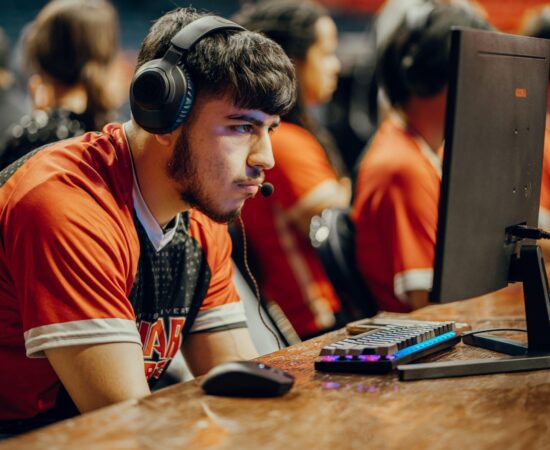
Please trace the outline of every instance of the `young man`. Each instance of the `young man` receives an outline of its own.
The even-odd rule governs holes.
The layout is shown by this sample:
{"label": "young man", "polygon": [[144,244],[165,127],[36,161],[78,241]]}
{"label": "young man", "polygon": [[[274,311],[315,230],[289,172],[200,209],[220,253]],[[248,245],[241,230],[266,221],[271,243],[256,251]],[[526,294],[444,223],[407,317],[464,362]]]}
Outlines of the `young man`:
{"label": "young man", "polygon": [[356,228],[357,265],[382,310],[403,312],[426,306],[433,277],[433,264],[441,172],[441,161],[438,152],[443,143],[446,102],[446,91],[449,75],[451,26],[487,28],[487,24],[473,11],[456,6],[426,5],[410,8],[401,24],[390,39],[381,55],[379,66],[382,86],[392,105],[392,112],[380,125],[360,166],[351,216]]}
{"label": "young man", "polygon": [[[170,40],[202,15],[191,9],[177,9],[157,21],[142,44],[132,96],[141,98],[142,104],[131,104],[135,119],[123,124],[108,124],[101,133],[90,133],[36,150],[0,173],[0,420],[0,433],[17,432],[127,399],[146,396],[180,346],[194,374],[201,374],[220,362],[257,356],[246,327],[244,312],[232,282],[231,246],[225,223],[239,214],[245,200],[255,195],[266,171],[274,165],[269,135],[296,98],[293,66],[278,45],[258,34],[236,29],[219,29],[198,38],[188,51],[179,51]],[[176,115],[193,104],[182,125],[167,123],[173,130],[148,132],[136,113],[150,113],[144,104],[174,100],[174,90],[160,100],[151,82],[138,83],[136,76],[148,61],[181,52],[170,68],[177,66],[189,77],[185,100]]]}

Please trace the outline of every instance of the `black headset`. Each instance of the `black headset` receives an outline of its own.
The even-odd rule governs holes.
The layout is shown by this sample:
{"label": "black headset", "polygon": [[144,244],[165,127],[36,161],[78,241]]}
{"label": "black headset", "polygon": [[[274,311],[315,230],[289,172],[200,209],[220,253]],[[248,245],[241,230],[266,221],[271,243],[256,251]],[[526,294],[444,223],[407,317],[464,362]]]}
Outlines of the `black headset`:
{"label": "black headset", "polygon": [[441,74],[439,68],[446,65],[446,55],[430,51],[426,51],[425,46],[436,38],[427,36],[428,28],[435,6],[430,0],[420,5],[408,8],[404,20],[408,34],[400,64],[400,68],[404,82],[410,93],[416,96],[428,97],[437,94],[446,84],[446,73]]}
{"label": "black headset", "polygon": [[130,88],[130,105],[133,118],[142,128],[151,133],[158,134],[168,133],[178,127],[189,113],[193,104],[195,95],[193,82],[184,64],[184,55],[201,39],[219,30],[245,30],[242,26],[228,20],[217,16],[204,16],[190,23],[184,27],[172,38],[170,47],[162,58],[152,60],[143,65],[134,75]]}
{"label": "black headset", "polygon": [[[408,36],[400,62],[400,67],[404,82],[407,88],[412,95],[423,97],[430,97],[440,92],[449,81],[450,49],[450,29],[453,25],[472,28],[489,29],[489,27],[482,18],[478,17],[473,7],[465,6],[447,6],[437,5],[432,1],[427,1],[419,6],[409,8],[404,19],[408,32]],[[447,14],[442,14],[443,8],[452,8],[455,12]],[[458,15],[459,10],[462,14]]]}

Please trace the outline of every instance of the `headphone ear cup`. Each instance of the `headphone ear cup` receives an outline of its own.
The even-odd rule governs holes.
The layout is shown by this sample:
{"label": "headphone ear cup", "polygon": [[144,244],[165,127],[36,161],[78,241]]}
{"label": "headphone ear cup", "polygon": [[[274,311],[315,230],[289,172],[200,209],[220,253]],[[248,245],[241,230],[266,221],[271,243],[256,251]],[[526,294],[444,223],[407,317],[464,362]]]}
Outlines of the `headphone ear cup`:
{"label": "headphone ear cup", "polygon": [[178,107],[178,111],[173,121],[173,125],[171,127],[171,131],[181,125],[190,112],[195,99],[195,87],[192,78],[189,73],[184,64],[180,62],[175,68],[178,72],[178,79],[182,79],[181,87],[176,86],[175,96],[175,100],[180,99]]}
{"label": "headphone ear cup", "polygon": [[156,59],[146,63],[135,75],[130,87],[130,106],[134,120],[147,131],[156,134],[168,133],[178,127],[190,112],[194,99],[194,85],[188,72],[182,64],[171,64],[163,60]]}
{"label": "headphone ear cup", "polygon": [[170,132],[177,128],[185,119],[191,110],[195,95],[195,88],[189,72],[183,63],[186,53],[202,38],[220,30],[236,30],[241,31],[245,29],[237,24],[221,17],[205,15],[184,26],[171,40],[171,44],[162,58],[153,60],[143,65],[135,74],[130,87],[130,105],[134,121],[149,133],[161,134]]}
{"label": "headphone ear cup", "polygon": [[405,80],[410,91],[413,95],[420,97],[430,97],[435,95],[441,91],[448,82],[448,55],[447,47],[445,42],[433,41],[435,42],[424,42],[416,51],[409,66],[403,67]]}
{"label": "headphone ear cup", "polygon": [[162,105],[168,96],[170,88],[169,81],[165,72],[161,67],[160,60],[158,59],[146,63],[134,76],[130,88],[130,99],[132,112],[140,108],[154,110],[162,108]]}
{"label": "headphone ear cup", "polygon": [[429,37],[425,34],[429,33],[429,25],[435,6],[431,1],[428,1],[416,7],[411,7],[407,10],[404,21],[408,35],[404,45],[404,51],[400,63],[400,70],[402,74],[402,78],[405,85],[411,94],[417,96],[423,96],[430,95],[432,90],[430,87],[433,75],[430,71],[431,64],[424,47],[429,43]]}

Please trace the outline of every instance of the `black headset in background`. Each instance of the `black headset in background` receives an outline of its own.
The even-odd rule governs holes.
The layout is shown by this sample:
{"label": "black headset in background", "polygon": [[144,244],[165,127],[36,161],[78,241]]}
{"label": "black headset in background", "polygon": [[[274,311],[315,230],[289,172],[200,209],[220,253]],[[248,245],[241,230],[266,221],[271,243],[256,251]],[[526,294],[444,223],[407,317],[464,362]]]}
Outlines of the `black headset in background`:
{"label": "black headset in background", "polygon": [[[474,7],[466,5],[441,5],[429,0],[419,6],[411,7],[407,10],[404,20],[408,36],[403,46],[399,66],[403,81],[410,94],[421,97],[430,97],[440,92],[449,81],[450,49],[450,30],[452,26],[458,26],[481,29],[490,29],[489,25],[478,15]],[[451,11],[443,14],[445,9]]]}
{"label": "black headset in background", "polygon": [[440,68],[446,66],[446,59],[439,47],[436,53],[431,43],[436,41],[436,36],[432,36],[429,26],[435,6],[431,0],[420,5],[409,8],[406,12],[404,20],[408,34],[400,61],[400,69],[404,83],[410,93],[415,96],[429,97],[438,93],[445,85],[448,80],[446,71],[442,72]]}
{"label": "black headset in background", "polygon": [[172,38],[170,47],[162,58],[152,60],[144,64],[134,75],[130,89],[130,106],[134,120],[144,129],[151,133],[158,134],[167,133],[177,128],[189,113],[193,103],[195,94],[193,82],[184,64],[184,55],[199,41],[206,36],[221,30],[245,30],[239,25],[226,19],[216,16],[204,16],[186,25]]}

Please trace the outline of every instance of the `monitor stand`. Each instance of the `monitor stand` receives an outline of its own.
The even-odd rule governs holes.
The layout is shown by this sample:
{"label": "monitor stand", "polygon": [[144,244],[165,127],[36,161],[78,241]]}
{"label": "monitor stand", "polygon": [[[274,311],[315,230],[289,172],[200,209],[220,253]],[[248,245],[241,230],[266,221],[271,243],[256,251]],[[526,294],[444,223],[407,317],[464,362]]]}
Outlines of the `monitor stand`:
{"label": "monitor stand", "polygon": [[463,343],[514,356],[512,358],[447,361],[431,363],[423,363],[398,366],[399,379],[403,381],[508,372],[523,371],[550,368],[550,303],[548,281],[540,247],[536,245],[521,245],[519,257],[514,255],[511,264],[509,282],[521,281],[523,286],[527,328],[527,345],[513,340],[494,336],[469,334],[463,337]]}
{"label": "monitor stand", "polygon": [[474,335],[465,336],[463,340],[466,344],[477,346],[498,352],[516,356],[533,354],[550,353],[550,302],[548,282],[545,267],[539,245],[523,245],[520,250],[520,256],[513,255],[511,264],[509,282],[521,281],[523,285],[528,341],[527,345],[509,339],[492,336]]}

